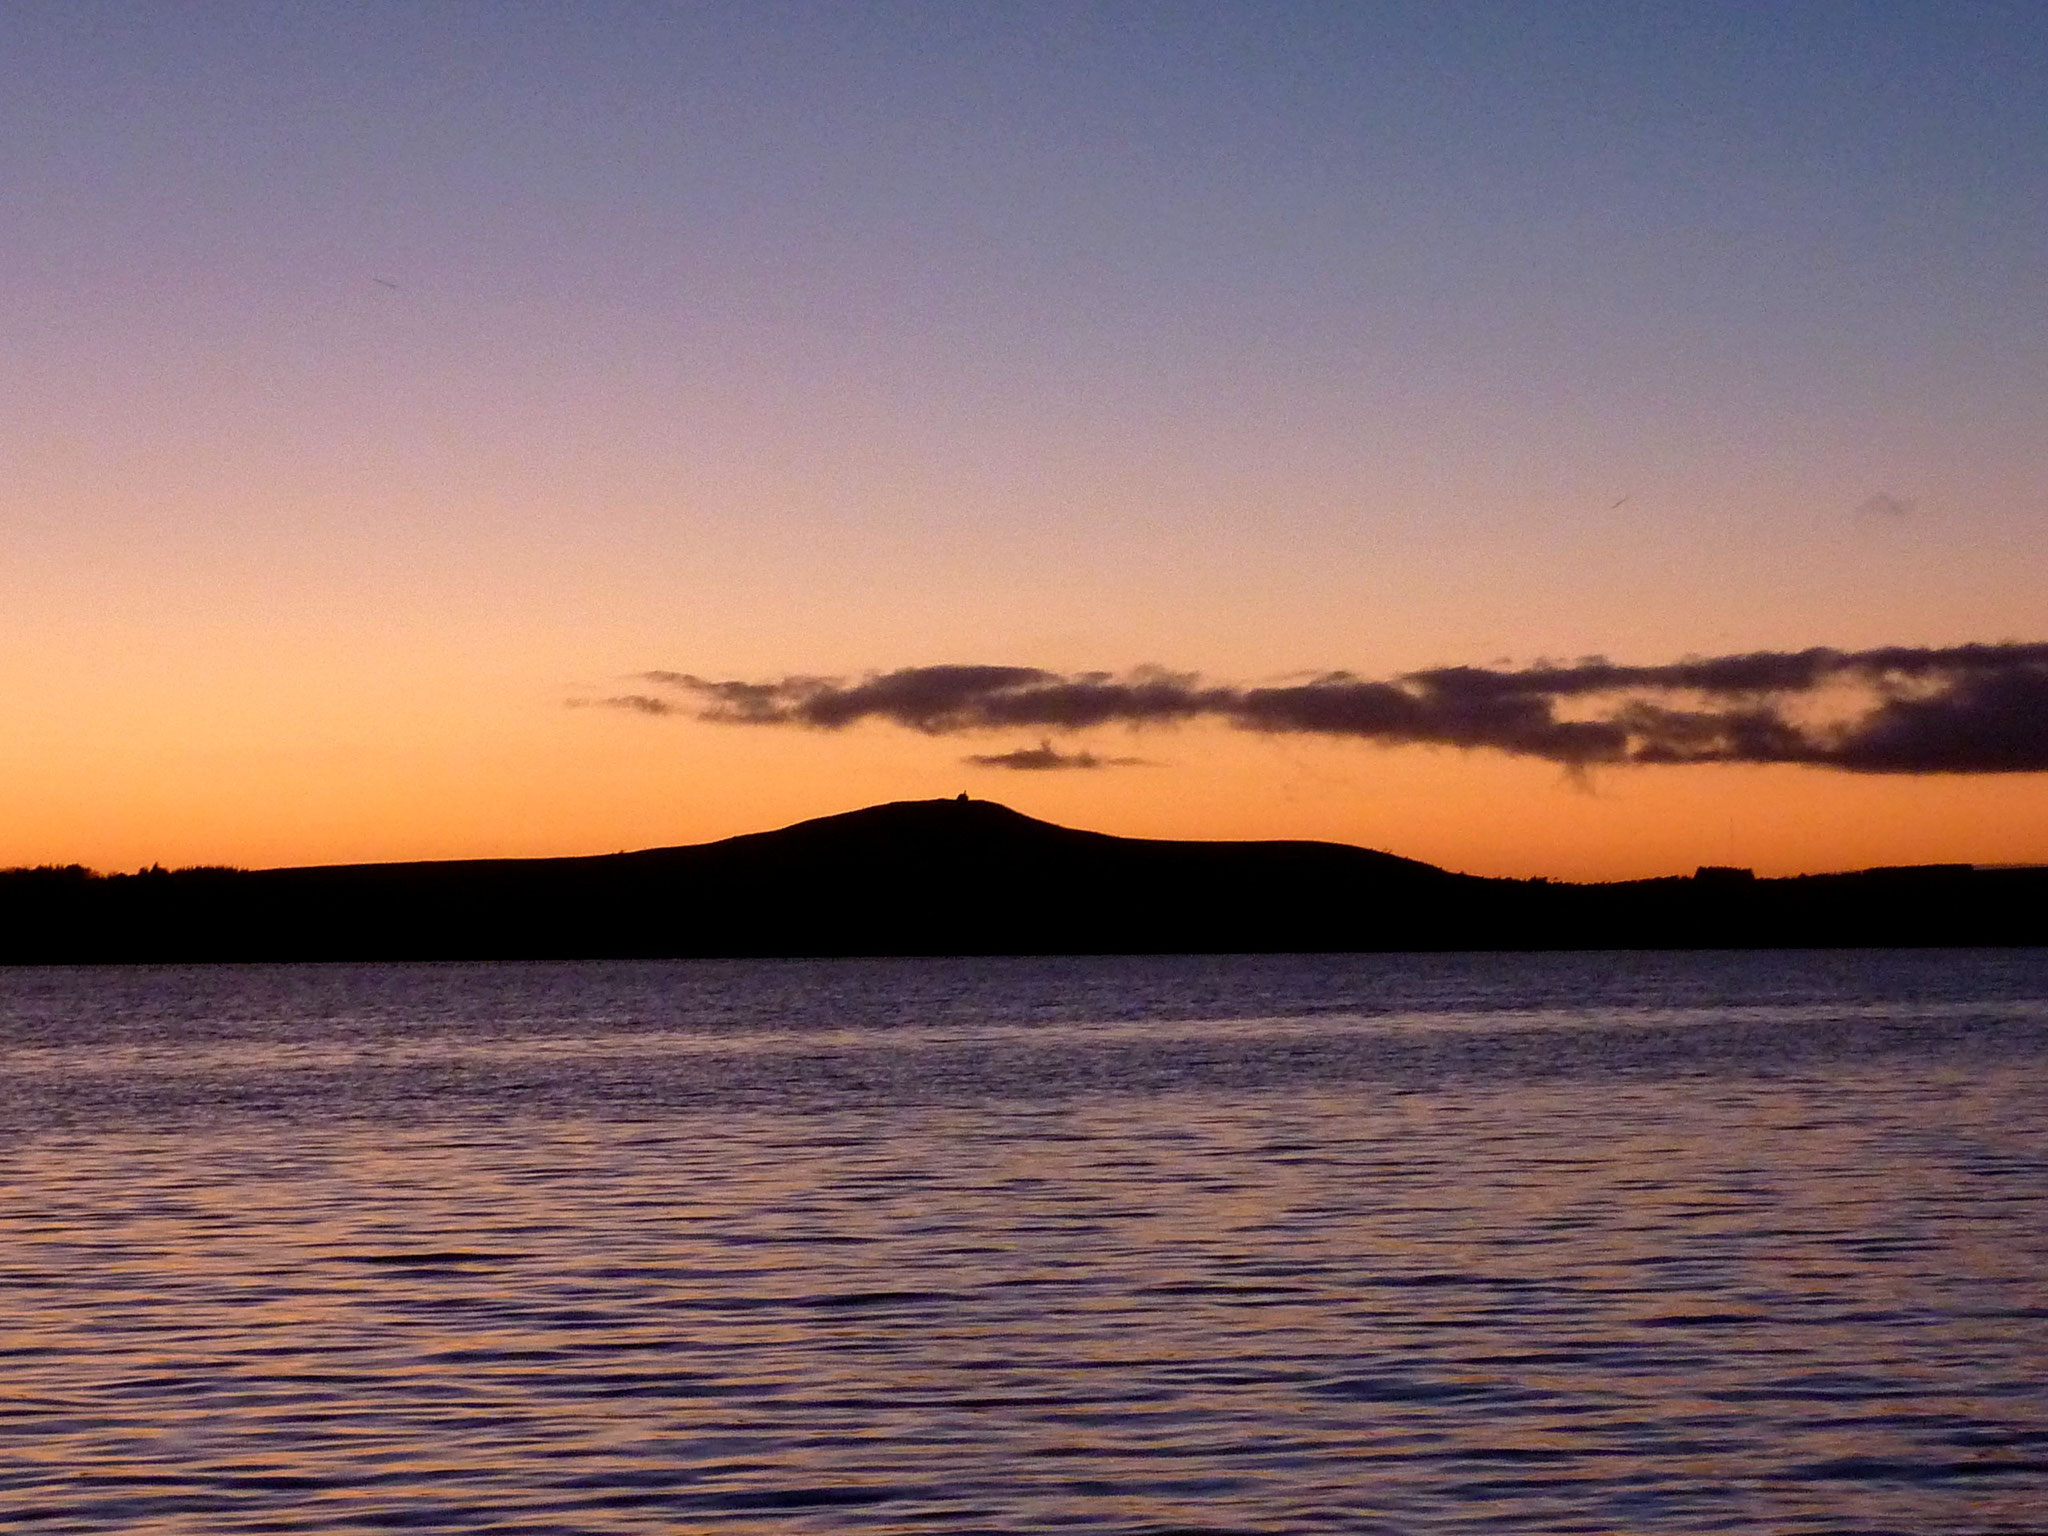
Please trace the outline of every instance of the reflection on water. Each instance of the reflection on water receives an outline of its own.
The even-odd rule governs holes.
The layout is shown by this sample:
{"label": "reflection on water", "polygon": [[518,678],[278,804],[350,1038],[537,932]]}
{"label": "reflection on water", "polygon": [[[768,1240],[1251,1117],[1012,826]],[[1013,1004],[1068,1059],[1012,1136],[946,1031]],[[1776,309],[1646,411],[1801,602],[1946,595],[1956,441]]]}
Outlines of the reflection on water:
{"label": "reflection on water", "polygon": [[2048,953],[1584,956],[27,971],[0,974],[0,1525],[31,1531],[1710,1531],[2038,1532],[2048,1495]]}

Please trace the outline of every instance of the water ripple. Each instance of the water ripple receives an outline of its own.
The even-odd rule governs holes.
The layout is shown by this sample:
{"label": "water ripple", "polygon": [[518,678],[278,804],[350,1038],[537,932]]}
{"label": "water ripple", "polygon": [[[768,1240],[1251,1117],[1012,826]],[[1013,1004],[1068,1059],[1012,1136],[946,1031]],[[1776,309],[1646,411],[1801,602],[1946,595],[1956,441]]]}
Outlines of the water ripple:
{"label": "water ripple", "polygon": [[2048,1500],[2048,955],[1436,957],[723,966],[244,968],[0,974],[0,1525],[31,1532],[959,1532],[2038,1531]]}

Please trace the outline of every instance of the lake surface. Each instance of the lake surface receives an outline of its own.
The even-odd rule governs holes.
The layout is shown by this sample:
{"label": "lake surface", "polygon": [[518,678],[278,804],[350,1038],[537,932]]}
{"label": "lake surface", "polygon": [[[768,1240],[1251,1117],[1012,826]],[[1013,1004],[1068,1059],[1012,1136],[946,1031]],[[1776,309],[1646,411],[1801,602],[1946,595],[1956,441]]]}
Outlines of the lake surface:
{"label": "lake surface", "polygon": [[2040,1532],[2048,1506],[2048,951],[147,968],[0,972],[0,1526],[26,1531],[957,1532]]}

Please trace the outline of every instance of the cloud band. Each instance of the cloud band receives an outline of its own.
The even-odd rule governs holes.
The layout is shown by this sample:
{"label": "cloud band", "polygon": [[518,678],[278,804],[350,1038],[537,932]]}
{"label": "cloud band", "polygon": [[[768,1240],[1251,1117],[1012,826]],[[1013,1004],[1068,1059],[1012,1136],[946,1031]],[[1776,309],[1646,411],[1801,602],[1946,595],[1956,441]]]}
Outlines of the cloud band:
{"label": "cloud band", "polygon": [[[1623,764],[1792,763],[1871,773],[2048,772],[2048,643],[1738,653],[1655,666],[1626,666],[1599,659],[1516,668],[1444,667],[1373,681],[1342,670],[1269,686],[1225,684],[1159,668],[1067,674],[1020,666],[950,665],[903,668],[854,679],[794,675],[773,681],[714,680],[672,670],[644,673],[644,682],[660,689],[590,702],[651,714],[680,714],[720,723],[833,730],[876,720],[935,736],[1008,729],[1066,732],[1111,725],[1142,726],[1214,721],[1251,731],[1503,751],[1579,768]],[[977,759],[991,766],[1052,766],[1050,745]]]}

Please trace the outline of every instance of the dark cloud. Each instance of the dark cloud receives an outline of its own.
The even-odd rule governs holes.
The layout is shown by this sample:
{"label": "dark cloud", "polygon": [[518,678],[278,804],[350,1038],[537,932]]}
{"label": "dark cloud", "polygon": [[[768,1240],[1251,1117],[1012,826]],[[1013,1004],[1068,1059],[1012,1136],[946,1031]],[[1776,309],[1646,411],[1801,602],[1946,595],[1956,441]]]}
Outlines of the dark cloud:
{"label": "dark cloud", "polygon": [[[2048,772],[2048,643],[1744,653],[1651,666],[1620,665],[1598,657],[1523,667],[1444,667],[1378,680],[1335,671],[1284,684],[1240,687],[1161,669],[1066,674],[1015,666],[908,667],[855,680],[798,675],[770,682],[712,680],[672,671],[644,675],[677,697],[634,694],[593,702],[653,714],[682,712],[715,722],[835,729],[875,719],[933,735],[1016,728],[1062,731],[1212,720],[1253,731],[1498,750],[1582,769],[1603,764],[1800,763],[1864,772]],[[1055,752],[1051,744],[969,759],[989,767],[1113,766],[1118,760]]]}
{"label": "dark cloud", "polygon": [[699,699],[699,717],[723,723],[791,724],[828,729],[877,718],[933,735],[1009,726],[1072,729],[1111,723],[1166,723],[1218,712],[1227,702],[1228,690],[1204,690],[1195,676],[1144,668],[1120,678],[1105,672],[1064,675],[1026,667],[943,665],[872,674],[859,681],[800,675],[769,683],[709,680],[679,672],[649,672],[644,678]]}
{"label": "dark cloud", "polygon": [[688,707],[673,700],[652,695],[635,693],[594,699],[584,698],[572,698],[566,701],[570,708],[603,708],[623,710],[656,716],[693,712]]}
{"label": "dark cloud", "polygon": [[1938,691],[1915,697],[1890,698],[1860,719],[1835,745],[1835,758],[1842,766],[1873,772],[1925,773],[1950,771],[2021,772],[2048,770],[2048,664],[2037,661],[2032,666],[1983,671],[1960,677]]}
{"label": "dark cloud", "polygon": [[1062,752],[1046,740],[1036,747],[1020,748],[998,754],[970,754],[961,761],[972,766],[1028,771],[1075,769],[1094,769],[1128,766],[1148,766],[1147,760],[1133,757],[1104,757],[1085,750],[1068,753]]}
{"label": "dark cloud", "polygon": [[1859,516],[1879,518],[1902,518],[1910,515],[1916,510],[1917,502],[1880,490],[1872,494],[1857,505],[1856,511]]}

